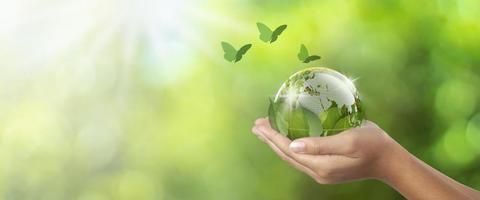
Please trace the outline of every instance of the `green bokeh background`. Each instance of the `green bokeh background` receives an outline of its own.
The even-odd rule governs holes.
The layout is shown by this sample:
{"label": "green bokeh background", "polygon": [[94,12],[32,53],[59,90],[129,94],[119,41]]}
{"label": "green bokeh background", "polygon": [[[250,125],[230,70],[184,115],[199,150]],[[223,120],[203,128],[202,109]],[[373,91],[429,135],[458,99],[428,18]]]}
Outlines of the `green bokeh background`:
{"label": "green bokeh background", "polygon": [[[290,74],[307,67],[318,66],[331,67],[354,79],[367,110],[367,118],[377,123],[410,152],[451,177],[469,186],[480,189],[480,2],[475,0],[395,1],[293,1],[286,0],[188,1],[111,0],[99,1],[41,1],[0,2],[0,150],[0,199],[77,199],[81,200],[148,199],[220,199],[402,199],[398,193],[378,181],[369,180],[337,185],[320,185],[287,165],[249,132],[254,120],[267,114],[268,100]],[[232,64],[224,61],[220,44],[223,39],[236,47],[251,42],[253,46],[240,63]],[[258,20],[272,27],[288,23],[288,28],[275,43],[267,44],[259,41],[255,24]],[[302,65],[295,57],[302,42],[311,52],[323,56],[320,61]]]}

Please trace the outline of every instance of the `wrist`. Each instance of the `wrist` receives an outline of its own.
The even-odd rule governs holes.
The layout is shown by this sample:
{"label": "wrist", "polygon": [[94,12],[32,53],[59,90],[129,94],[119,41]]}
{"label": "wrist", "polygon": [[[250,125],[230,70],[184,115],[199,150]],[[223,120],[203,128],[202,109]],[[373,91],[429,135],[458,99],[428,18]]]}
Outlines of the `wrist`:
{"label": "wrist", "polygon": [[459,186],[452,180],[443,179],[439,173],[436,173],[434,169],[427,165],[410,153],[400,145],[397,143],[384,151],[387,152],[382,160],[380,160],[379,168],[375,178],[387,184],[408,199],[468,199],[469,192],[467,192]]}
{"label": "wrist", "polygon": [[402,174],[406,173],[404,167],[415,160],[413,156],[399,144],[395,141],[389,137],[389,141],[387,142],[385,147],[377,161],[374,178],[379,180],[389,185],[396,184],[393,182],[399,178],[396,177]]}

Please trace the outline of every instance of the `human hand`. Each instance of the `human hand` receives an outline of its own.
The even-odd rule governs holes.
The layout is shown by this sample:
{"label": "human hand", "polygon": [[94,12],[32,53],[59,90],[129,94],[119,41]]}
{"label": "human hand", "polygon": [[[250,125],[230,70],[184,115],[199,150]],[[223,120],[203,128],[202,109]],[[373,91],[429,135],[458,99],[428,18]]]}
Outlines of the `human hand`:
{"label": "human hand", "polygon": [[388,168],[389,160],[395,152],[400,146],[380,128],[372,122],[367,121],[360,127],[350,129],[336,135],[324,137],[310,137],[302,138],[292,141],[271,128],[267,118],[261,118],[256,120],[255,125],[252,130],[259,138],[270,146],[279,156],[297,169],[307,174],[320,184],[332,184],[367,178],[384,179],[386,168]]}
{"label": "human hand", "polygon": [[320,184],[333,184],[355,180],[371,178],[381,180],[395,189],[408,199],[434,199],[438,200],[465,199],[480,199],[480,192],[456,181],[436,170],[411,154],[376,125],[372,122],[367,121],[360,127],[350,129],[336,135],[323,137],[309,137],[297,139],[293,141],[278,133],[270,127],[268,120],[260,117],[256,122],[252,130],[260,139],[266,143],[284,160],[299,170],[307,174]]}

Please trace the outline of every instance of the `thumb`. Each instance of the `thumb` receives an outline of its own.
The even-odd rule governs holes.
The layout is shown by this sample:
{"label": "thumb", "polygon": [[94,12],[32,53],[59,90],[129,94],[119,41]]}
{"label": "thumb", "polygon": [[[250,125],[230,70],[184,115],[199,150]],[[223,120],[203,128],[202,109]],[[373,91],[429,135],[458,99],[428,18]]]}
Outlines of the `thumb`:
{"label": "thumb", "polygon": [[355,138],[354,135],[356,134],[351,134],[348,132],[344,132],[339,134],[331,136],[321,137],[309,137],[297,139],[290,143],[289,148],[293,151],[297,153],[309,154],[320,155],[343,155],[351,153],[354,149],[353,146]]}

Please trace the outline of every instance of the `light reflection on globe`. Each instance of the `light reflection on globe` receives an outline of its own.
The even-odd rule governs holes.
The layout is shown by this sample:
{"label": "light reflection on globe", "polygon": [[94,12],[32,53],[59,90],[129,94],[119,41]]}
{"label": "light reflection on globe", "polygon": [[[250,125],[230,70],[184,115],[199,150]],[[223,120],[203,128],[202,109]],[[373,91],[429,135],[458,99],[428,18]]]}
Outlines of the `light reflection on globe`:
{"label": "light reflection on globe", "polygon": [[356,89],[352,81],[342,74],[332,69],[320,67],[314,68],[310,68],[297,72],[285,81],[273,99],[270,100],[269,113],[269,120],[272,128],[292,139],[311,136],[325,136],[335,134],[347,129],[361,125],[364,118],[364,111]]}

